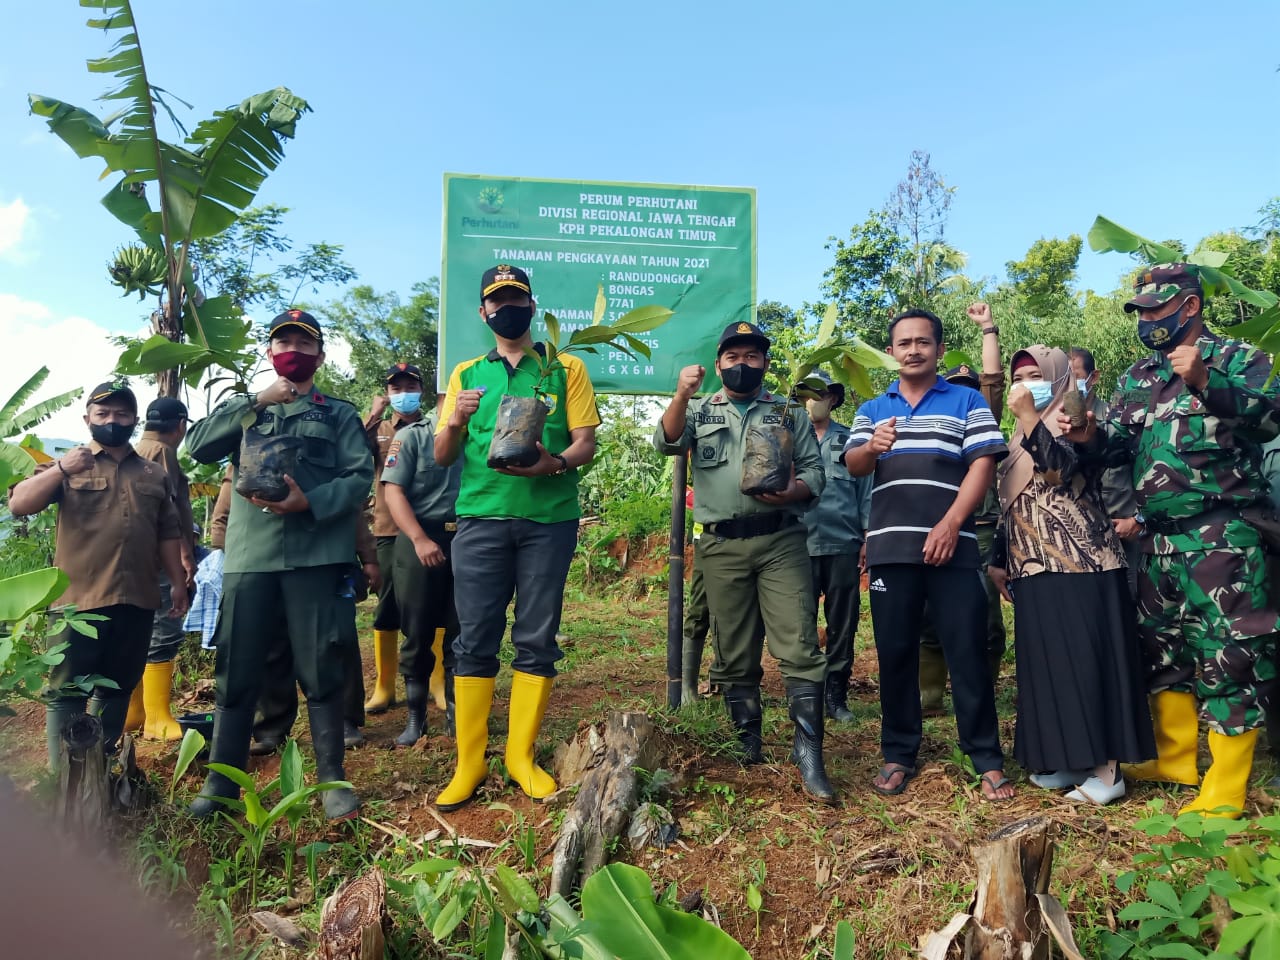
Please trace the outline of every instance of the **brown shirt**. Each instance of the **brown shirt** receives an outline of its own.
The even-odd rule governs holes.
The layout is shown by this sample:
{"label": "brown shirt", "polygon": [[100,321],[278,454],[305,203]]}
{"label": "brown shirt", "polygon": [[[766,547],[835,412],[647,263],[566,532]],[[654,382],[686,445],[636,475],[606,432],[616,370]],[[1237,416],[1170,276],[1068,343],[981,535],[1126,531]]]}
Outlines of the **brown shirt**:
{"label": "brown shirt", "polygon": [[369,417],[364,423],[365,431],[374,455],[374,504],[372,524],[372,532],[375,537],[393,537],[399,534],[399,530],[391,516],[380,480],[390,444],[392,439],[401,428],[417,421],[409,421],[393,411],[392,416],[387,419]]}
{"label": "brown shirt", "polygon": [[182,533],[172,489],[164,468],[130,451],[119,463],[95,441],[88,445],[96,458],[91,470],[64,479],[55,499],[60,505],[56,529],[55,565],[67,573],[70,583],[58,604],[75,604],[79,610],[90,610],[122,603],[155,610],[161,604],[159,546],[161,540],[181,539]]}
{"label": "brown shirt", "polygon": [[[210,523],[211,531],[210,538],[211,546],[216,549],[225,549],[225,542],[228,518],[233,490],[229,466],[223,478]],[[376,543],[370,531],[368,520],[362,510],[356,516],[356,552],[362,564],[377,563]]]}
{"label": "brown shirt", "polygon": [[176,449],[160,440],[155,431],[144,431],[142,438],[134,446],[135,451],[143,458],[163,465],[166,470],[175,495],[175,502],[183,532],[183,537],[188,551],[194,553],[195,542],[193,513],[191,504],[189,480],[181,468]]}

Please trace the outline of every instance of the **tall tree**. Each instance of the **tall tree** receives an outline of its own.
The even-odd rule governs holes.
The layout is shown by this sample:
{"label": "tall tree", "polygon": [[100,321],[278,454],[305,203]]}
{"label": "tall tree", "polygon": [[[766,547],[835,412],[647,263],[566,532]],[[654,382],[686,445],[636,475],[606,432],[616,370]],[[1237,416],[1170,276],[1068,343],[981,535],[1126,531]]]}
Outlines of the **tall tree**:
{"label": "tall tree", "polygon": [[906,177],[899,182],[885,207],[886,221],[907,246],[903,263],[905,299],[916,305],[925,305],[949,273],[957,272],[955,250],[945,244],[945,232],[955,188],[947,185],[941,176],[932,168],[930,154],[916,149],[910,156]]}
{"label": "tall tree", "polygon": [[[118,251],[110,270],[112,280],[129,292],[160,294],[160,303],[152,316],[155,336],[121,357],[119,372],[157,375],[161,395],[175,396],[181,378],[193,386],[211,365],[234,366],[244,357],[251,340],[248,325],[228,298],[205,298],[195,285],[189,263],[194,241],[222,233],[251,203],[266,177],[283,159],[284,142],[294,136],[297,121],[310,109],[306,101],[281,86],[219,111],[187,133],[170,107],[164,90],[152,83],[147,73],[130,0],[82,0],[82,5],[98,7],[104,16],[88,20],[86,25],[116,37],[109,56],[88,62],[89,72],[110,74],[119,84],[99,99],[118,102],[119,109],[105,121],[84,109],[47,96],[29,94],[31,112],[46,118],[50,129],[83,158],[94,157],[106,162],[105,176],[117,176],[103,202],[110,213],[136,232],[142,244]],[[183,139],[176,143],[162,139],[156,120],[163,110]]]}
{"label": "tall tree", "polygon": [[[335,334],[351,348],[349,378],[329,368],[322,368],[317,380],[320,388],[364,407],[385,389],[384,378],[389,365],[400,362],[415,364],[421,369],[427,392],[431,392],[436,379],[439,311],[439,278],[413,284],[410,299],[404,303],[396,292],[380,293],[367,284],[353,287],[341,298],[317,309]],[[423,405],[431,406],[430,399]]]}
{"label": "tall tree", "polygon": [[1044,302],[1065,299],[1071,295],[1069,285],[1075,281],[1083,241],[1080,235],[1072,234],[1067,239],[1051,238],[1040,238],[1031,245],[1023,259],[1006,263],[1008,278],[1017,292],[1027,298]]}

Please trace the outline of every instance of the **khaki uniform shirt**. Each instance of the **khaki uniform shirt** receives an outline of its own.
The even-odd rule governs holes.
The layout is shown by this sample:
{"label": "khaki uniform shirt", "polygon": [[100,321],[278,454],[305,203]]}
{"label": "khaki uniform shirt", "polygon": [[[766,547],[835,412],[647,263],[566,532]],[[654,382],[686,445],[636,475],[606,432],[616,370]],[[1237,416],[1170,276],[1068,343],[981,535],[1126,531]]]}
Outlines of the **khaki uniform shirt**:
{"label": "khaki uniform shirt", "polygon": [[217,406],[207,418],[191,426],[185,446],[196,461],[210,463],[230,457],[234,466],[238,460],[246,417],[252,429],[266,435],[289,435],[303,439],[294,479],[309,500],[309,510],[283,515],[263,511],[244,498],[232,493],[225,542],[225,573],[273,572],[351,562],[356,553],[354,525],[347,520],[361,510],[373,478],[373,460],[355,408],[347,402],[314,391],[289,403],[270,406],[254,415],[252,398],[236,396]]}
{"label": "khaki uniform shirt", "polygon": [[402,428],[421,421],[408,421],[393,410],[390,418],[375,418],[371,416],[364,421],[364,429],[374,456],[374,500],[372,524],[372,532],[375,537],[395,537],[399,532],[386,504],[380,480],[385,462],[394,437]]}
{"label": "khaki uniform shirt", "polygon": [[175,448],[161,441],[154,431],[144,431],[142,438],[134,445],[134,449],[142,458],[161,464],[165,469],[174,491],[175,501],[186,547],[194,555],[195,541],[194,528],[195,526],[191,503],[189,480],[181,468]]}
{"label": "khaki uniform shirt", "polygon": [[800,517],[811,504],[797,503],[775,506],[741,493],[742,469],[748,427],[786,425],[794,439],[793,461],[797,480],[804,482],[815,498],[821,496],[826,484],[826,472],[822,463],[818,440],[803,404],[787,404],[784,398],[763,389],[743,414],[724,391],[689,401],[684,434],[674,442],[667,442],[661,421],[657,425],[654,436],[654,446],[664,455],[678,455],[690,449],[694,496],[694,522],[705,524],[754,514],[786,511]]}
{"label": "khaki uniform shirt", "polygon": [[[63,479],[54,501],[60,505],[56,527],[55,565],[67,573],[70,583],[57,605],[74,604],[81,611],[122,604],[155,610],[161,605],[159,541],[181,538],[182,533],[173,490],[163,467],[142,457],[132,450],[118,463],[97,441],[89,443],[95,459],[92,469]],[[43,469],[58,469],[48,464]]]}

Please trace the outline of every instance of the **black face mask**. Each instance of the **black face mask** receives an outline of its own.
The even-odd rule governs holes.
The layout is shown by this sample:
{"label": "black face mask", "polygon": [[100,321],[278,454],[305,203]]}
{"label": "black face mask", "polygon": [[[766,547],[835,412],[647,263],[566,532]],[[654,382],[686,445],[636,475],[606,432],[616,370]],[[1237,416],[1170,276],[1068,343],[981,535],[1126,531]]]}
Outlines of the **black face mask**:
{"label": "black face mask", "polygon": [[759,387],[763,379],[764,371],[763,367],[753,367],[744,363],[740,363],[720,370],[720,375],[722,382],[727,389],[738,394],[747,394],[754,393]]}
{"label": "black face mask", "polygon": [[1167,316],[1157,320],[1138,320],[1137,332],[1140,341],[1149,348],[1164,352],[1172,351],[1181,340],[1186,327],[1192,318],[1184,318],[1185,305]]}
{"label": "black face mask", "polygon": [[107,424],[90,424],[90,432],[92,439],[104,447],[121,447],[128,443],[135,429],[135,425],[126,425],[114,423]]}
{"label": "black face mask", "polygon": [[505,339],[512,340],[518,340],[529,330],[534,312],[533,306],[520,306],[508,304],[501,307],[496,311],[487,315],[486,322],[495,334]]}

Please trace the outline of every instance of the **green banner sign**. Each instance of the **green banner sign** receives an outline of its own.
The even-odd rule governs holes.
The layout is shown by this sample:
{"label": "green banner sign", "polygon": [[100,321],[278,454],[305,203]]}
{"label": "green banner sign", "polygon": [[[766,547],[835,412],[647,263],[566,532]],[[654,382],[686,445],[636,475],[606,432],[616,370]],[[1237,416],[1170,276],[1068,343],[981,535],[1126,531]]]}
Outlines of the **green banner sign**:
{"label": "green banner sign", "polygon": [[606,324],[636,307],[654,303],[674,309],[674,318],[642,338],[652,349],[648,359],[602,348],[598,355],[582,354],[597,393],[670,394],[682,367],[696,362],[711,365],[719,332],[732,320],[752,319],[756,298],[755,189],[490,177],[447,173],[444,178],[444,210],[440,374],[442,384],[455,365],[491,350],[494,339],[478,313],[480,277],[488,267],[508,262],[528,272],[539,309],[532,328],[535,339],[546,337],[541,311],[555,315],[565,340],[570,331],[591,324],[598,290],[603,286]]}

